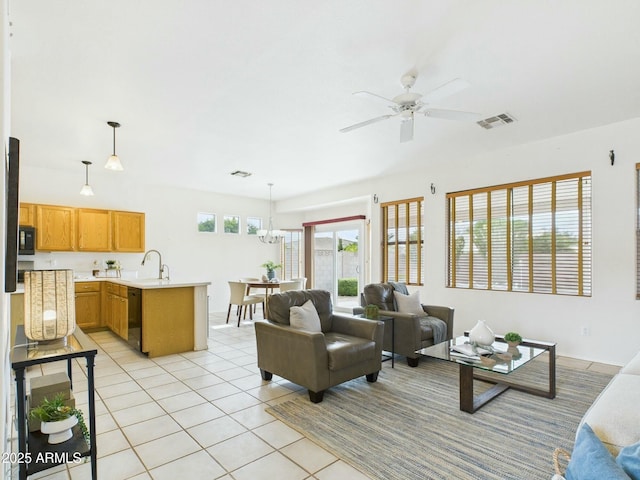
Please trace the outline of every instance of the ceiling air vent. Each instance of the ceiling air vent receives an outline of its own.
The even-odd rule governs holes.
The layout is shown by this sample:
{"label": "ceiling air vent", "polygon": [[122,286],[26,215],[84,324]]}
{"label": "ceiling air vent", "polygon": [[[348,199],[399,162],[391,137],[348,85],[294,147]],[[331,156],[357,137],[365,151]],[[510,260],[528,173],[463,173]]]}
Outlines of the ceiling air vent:
{"label": "ceiling air vent", "polygon": [[230,175],[239,177],[244,178],[251,176],[251,173],[249,172],[238,170],[231,172]]}
{"label": "ceiling air vent", "polygon": [[514,122],[515,118],[507,113],[503,113],[495,116],[489,117],[485,119],[478,121],[477,124],[486,129],[491,129],[503,126]]}

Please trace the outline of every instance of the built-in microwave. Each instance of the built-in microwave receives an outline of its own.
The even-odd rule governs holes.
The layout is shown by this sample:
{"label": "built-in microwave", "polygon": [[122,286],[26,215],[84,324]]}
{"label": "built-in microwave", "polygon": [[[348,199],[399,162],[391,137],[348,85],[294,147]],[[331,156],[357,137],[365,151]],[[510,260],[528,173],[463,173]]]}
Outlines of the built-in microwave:
{"label": "built-in microwave", "polygon": [[18,255],[34,255],[35,251],[36,231],[34,227],[26,226],[19,226],[18,239]]}

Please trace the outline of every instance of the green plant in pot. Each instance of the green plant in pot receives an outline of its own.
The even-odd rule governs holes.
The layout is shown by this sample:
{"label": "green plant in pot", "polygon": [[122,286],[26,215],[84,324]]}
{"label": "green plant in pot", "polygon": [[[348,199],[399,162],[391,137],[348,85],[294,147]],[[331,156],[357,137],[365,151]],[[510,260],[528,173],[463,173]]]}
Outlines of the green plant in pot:
{"label": "green plant in pot", "polygon": [[522,342],[522,338],[518,333],[514,332],[508,332],[508,333],[504,335],[504,340],[508,343],[510,347],[514,347],[518,345]]}
{"label": "green plant in pot", "polygon": [[49,434],[48,443],[53,444],[61,443],[71,438],[73,434],[70,428],[78,424],[85,439],[89,444],[89,433],[81,410],[69,406],[65,404],[65,399],[62,394],[58,394],[50,400],[45,398],[41,404],[31,409],[29,413],[30,418],[40,420],[41,424],[41,432],[45,434]]}
{"label": "green plant in pot", "polygon": [[267,271],[267,277],[270,281],[271,280],[275,277],[275,269],[281,268],[281,264],[276,264],[273,262],[269,260],[262,264],[261,267],[265,268]]}
{"label": "green plant in pot", "polygon": [[517,347],[522,341],[522,337],[518,333],[514,332],[509,332],[504,335],[504,339],[509,345],[507,352],[511,354],[513,359],[517,359],[521,357],[521,353]]}

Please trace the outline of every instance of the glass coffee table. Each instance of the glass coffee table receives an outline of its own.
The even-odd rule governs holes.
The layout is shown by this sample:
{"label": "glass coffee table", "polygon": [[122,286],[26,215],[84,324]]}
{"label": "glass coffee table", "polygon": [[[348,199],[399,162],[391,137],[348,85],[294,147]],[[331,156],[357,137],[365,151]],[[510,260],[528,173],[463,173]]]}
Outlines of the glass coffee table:
{"label": "glass coffee table", "polygon": [[[517,347],[509,347],[502,337],[496,334],[496,339],[491,348],[497,352],[505,352],[482,355],[485,360],[468,358],[454,354],[451,350],[451,346],[469,344],[469,338],[466,334],[454,339],[421,349],[415,352],[423,355],[459,364],[459,384],[460,410],[472,413],[510,388],[531,394],[548,398],[555,398],[556,392],[555,343],[524,339]],[[509,378],[509,374],[546,352],[548,352],[548,388],[545,389],[514,382]],[[474,379],[496,384],[492,387],[479,395],[474,395]],[[500,378],[493,377],[490,379],[476,375],[484,371],[500,374]]]}

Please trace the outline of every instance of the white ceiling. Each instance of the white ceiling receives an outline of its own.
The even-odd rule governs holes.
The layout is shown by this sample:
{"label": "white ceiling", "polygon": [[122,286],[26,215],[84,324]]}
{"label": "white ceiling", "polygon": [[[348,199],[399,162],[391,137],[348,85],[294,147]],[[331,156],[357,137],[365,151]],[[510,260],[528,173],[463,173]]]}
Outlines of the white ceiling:
{"label": "white ceiling", "polygon": [[[274,183],[273,198],[279,199],[380,174],[420,168],[483,152],[640,116],[640,3],[636,0],[465,0],[64,0],[10,0],[12,75],[12,135],[21,139],[21,159],[25,164],[60,169],[83,180],[82,160],[92,160],[90,175],[134,176],[140,181],[267,198],[269,181]],[[487,117],[507,111],[519,121],[503,128],[486,131],[475,124],[417,117],[414,142],[399,143],[399,119],[394,118],[347,133],[338,129],[389,112],[385,106],[371,99],[352,96],[353,91],[368,90],[389,98],[401,92],[400,76],[413,67],[420,73],[413,91],[425,93],[454,78],[467,79],[471,87],[432,106],[478,112]],[[126,169],[116,174],[101,168],[112,150],[112,132],[106,121],[120,121],[116,149]],[[254,173],[244,180],[228,174],[237,169]]]}

